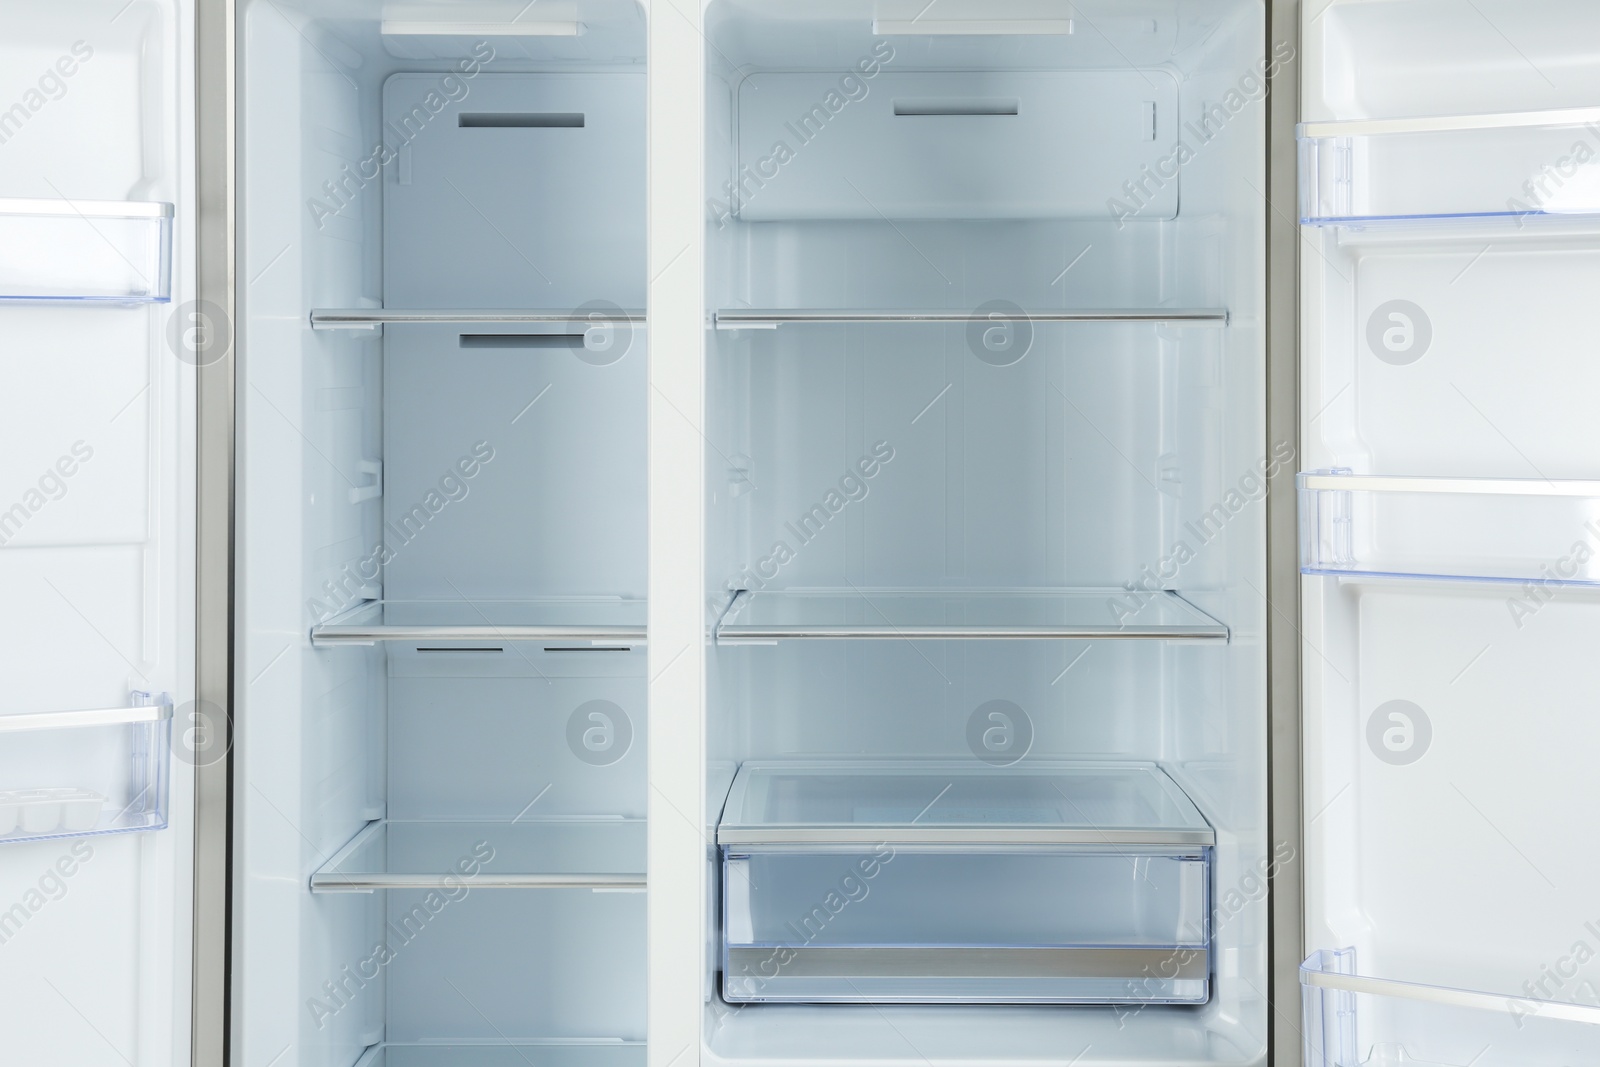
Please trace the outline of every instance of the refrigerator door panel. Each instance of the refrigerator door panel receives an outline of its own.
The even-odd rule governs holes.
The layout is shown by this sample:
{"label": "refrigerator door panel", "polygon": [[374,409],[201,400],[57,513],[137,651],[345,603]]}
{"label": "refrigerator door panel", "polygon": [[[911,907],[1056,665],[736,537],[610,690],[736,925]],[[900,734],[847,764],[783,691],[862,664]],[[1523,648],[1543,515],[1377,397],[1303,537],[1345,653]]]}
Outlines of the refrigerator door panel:
{"label": "refrigerator door panel", "polygon": [[1586,401],[1600,383],[1586,351],[1591,294],[1600,282],[1600,235],[1587,186],[1594,116],[1583,113],[1600,91],[1600,19],[1588,5],[1419,0],[1380,4],[1327,0],[1306,5],[1303,26],[1302,220],[1302,497],[1305,908],[1304,1031],[1307,1064],[1566,1065],[1600,1055],[1600,925],[1592,907],[1600,872],[1593,850],[1573,847],[1573,815],[1600,802],[1588,757],[1600,740],[1589,705],[1600,602],[1592,586],[1599,453]]}
{"label": "refrigerator door panel", "polygon": [[193,5],[185,0],[89,0],[69,5],[0,4],[0,452],[0,629],[5,685],[0,701],[0,1022],[7,1062],[150,1067],[189,1061],[192,788],[195,752],[193,577],[194,472],[193,259]]}

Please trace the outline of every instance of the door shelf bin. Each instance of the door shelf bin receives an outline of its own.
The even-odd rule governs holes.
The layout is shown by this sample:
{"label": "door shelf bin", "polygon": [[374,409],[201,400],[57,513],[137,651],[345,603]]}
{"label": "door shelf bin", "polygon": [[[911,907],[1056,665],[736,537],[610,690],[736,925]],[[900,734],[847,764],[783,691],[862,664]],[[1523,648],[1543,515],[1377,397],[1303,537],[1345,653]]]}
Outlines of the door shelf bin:
{"label": "door shelf bin", "polygon": [[0,717],[0,843],[159,829],[166,827],[172,707],[168,697],[135,692],[131,707],[77,711],[33,713]]}
{"label": "door shelf bin", "polygon": [[490,822],[374,820],[311,876],[312,893],[366,892],[389,889],[439,889],[468,892],[473,888],[638,891],[645,887],[645,823],[642,819],[608,819]]}
{"label": "door shelf bin", "polygon": [[953,762],[746,762],[737,774],[717,833],[722,866],[722,994],[725,1001],[839,1003],[1205,1003],[1210,993],[1209,902],[1213,831],[1179,788],[1155,764],[1040,762],[1000,769]]}
{"label": "door shelf bin", "polygon": [[1539,999],[1363,976],[1356,972],[1356,949],[1314,951],[1300,966],[1305,1067],[1502,1067],[1557,1067],[1600,1060],[1600,1006]]}
{"label": "door shelf bin", "polygon": [[156,202],[72,201],[61,199],[0,199],[0,301],[43,302],[76,301],[110,304],[134,304],[170,301],[173,204]]}
{"label": "door shelf bin", "polygon": [[1600,186],[1593,163],[1582,163],[1600,148],[1600,107],[1524,113],[1305,123],[1298,128],[1301,222],[1312,226],[1423,219],[1600,215]]}
{"label": "door shelf bin", "polygon": [[1357,475],[1335,470],[1298,475],[1301,569],[1304,574],[1358,577],[1444,579],[1600,587],[1600,481],[1525,479],[1472,479]]}

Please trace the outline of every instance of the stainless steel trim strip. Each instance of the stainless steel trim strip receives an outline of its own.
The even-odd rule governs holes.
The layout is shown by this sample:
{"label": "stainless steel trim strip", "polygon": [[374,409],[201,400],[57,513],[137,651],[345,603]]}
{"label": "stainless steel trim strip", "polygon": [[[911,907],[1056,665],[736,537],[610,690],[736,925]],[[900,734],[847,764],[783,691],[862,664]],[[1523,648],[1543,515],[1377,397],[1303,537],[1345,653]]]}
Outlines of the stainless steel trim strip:
{"label": "stainless steel trim strip", "polygon": [[195,11],[196,236],[195,245],[196,315],[221,318],[209,324],[216,348],[196,370],[196,576],[195,713],[222,720],[211,725],[228,731],[214,758],[195,760],[190,1064],[194,1067],[226,1067],[231,1058],[231,913],[234,619],[233,615],[236,314],[236,0],[197,0]]}
{"label": "stainless steel trim strip", "polygon": [[777,979],[834,977],[841,978],[1066,978],[1143,980],[1158,974],[1162,979],[1203,980],[1209,977],[1209,956],[1205,947],[1159,948],[1112,948],[963,946],[945,947],[881,946],[844,947],[786,946],[778,947],[729,947],[730,973],[762,974],[761,966],[781,951],[786,962],[777,971]]}
{"label": "stainless steel trim strip", "polygon": [[1413,134],[1517,128],[1582,126],[1600,123],[1600,106],[1536,111],[1466,115],[1310,122],[1299,124],[1296,136],[1301,139],[1398,134]]}
{"label": "stainless steel trim strip", "polygon": [[357,309],[313,309],[309,315],[312,329],[368,328],[386,324],[453,324],[534,323],[587,325],[612,323],[645,326],[644,310],[597,311],[580,315],[571,310],[479,309]]}
{"label": "stainless steel trim strip", "polygon": [[1461,1008],[1505,1011],[1520,1019],[1534,1017],[1600,1025],[1600,1007],[1460,989],[1355,975],[1345,975],[1306,969],[1301,972],[1302,980],[1307,986],[1405,999]]}
{"label": "stainless steel trim strip", "polygon": [[952,845],[977,846],[1026,845],[1067,845],[1194,848],[1215,845],[1215,831],[1210,828],[1118,828],[1011,826],[979,826],[965,827],[908,825],[886,826],[854,825],[772,826],[752,827],[718,826],[717,840],[718,845]]}
{"label": "stainless steel trim strip", "polygon": [[0,215],[36,215],[101,218],[173,218],[175,205],[166,202],[81,200],[62,198],[0,198]]}
{"label": "stainless steel trim strip", "polygon": [[0,717],[0,734],[29,731],[157,722],[170,719],[173,713],[172,704],[168,703],[144,706],[21,714]]}
{"label": "stainless steel trim strip", "polygon": [[[975,319],[976,311],[939,309],[902,310],[830,309],[741,309],[716,310],[713,320],[717,329],[762,329],[794,324],[929,323],[966,323]],[[1129,308],[1123,309],[1042,309],[1023,311],[1020,316],[1031,322],[1140,322],[1226,326],[1229,314],[1226,309]]]}
{"label": "stainless steel trim strip", "polygon": [[1600,480],[1554,479],[1485,479],[1442,477],[1301,473],[1297,480],[1299,488],[1319,491],[1330,490],[1405,493],[1460,494],[1562,497],[1600,497]]}
{"label": "stainless steel trim strip", "polygon": [[310,887],[314,893],[369,892],[391,889],[448,888],[552,889],[643,890],[648,886],[643,874],[540,874],[480,873],[471,877],[443,874],[407,874],[371,873],[343,874],[319,871],[311,876]]}

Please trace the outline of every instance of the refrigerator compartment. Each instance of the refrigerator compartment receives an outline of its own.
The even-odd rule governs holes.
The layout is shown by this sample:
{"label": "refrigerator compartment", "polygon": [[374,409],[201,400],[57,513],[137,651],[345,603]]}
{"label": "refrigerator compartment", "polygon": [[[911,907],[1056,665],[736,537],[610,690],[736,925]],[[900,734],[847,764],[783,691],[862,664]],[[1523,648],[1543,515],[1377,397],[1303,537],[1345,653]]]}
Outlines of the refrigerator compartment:
{"label": "refrigerator compartment", "polygon": [[721,308],[714,313],[714,324],[718,330],[771,329],[789,325],[934,323],[965,325],[985,318],[984,311],[989,319],[1050,323],[1154,323],[1172,326],[1227,326],[1229,314],[1225,308],[1139,308],[1023,309],[1013,306],[1002,309],[800,309]]}
{"label": "refrigerator compartment", "polygon": [[642,891],[645,887],[645,820],[620,818],[497,822],[373,820],[310,877],[312,893],[367,892],[390,889],[577,889],[607,891]]}
{"label": "refrigerator compartment", "polygon": [[173,204],[159,202],[0,198],[0,301],[43,302],[74,301],[108,304],[135,304],[170,301]]}
{"label": "refrigerator compartment", "polygon": [[735,778],[717,834],[722,856],[723,997],[729,1002],[890,1003],[1204,1003],[1209,997],[1209,897],[1212,830],[1178,786],[1154,764],[1043,762],[1000,770],[954,762],[853,762],[745,763]]}
{"label": "refrigerator compartment", "polygon": [[[957,70],[906,72],[882,69],[914,44],[863,40],[860,64],[829,70],[752,72],[737,83],[733,153],[723,174],[710,173],[716,210],[750,221],[805,219],[1050,218],[1105,218],[1107,196],[1130,178],[1167,164],[1179,140],[1179,89],[1167,70]],[[1148,218],[1169,219],[1178,215],[1180,175],[1170,174],[1149,191]]]}
{"label": "refrigerator compartment", "polygon": [[1590,1005],[1364,976],[1356,972],[1356,949],[1316,950],[1300,965],[1305,1067],[1561,1067],[1569,1063],[1592,1062],[1600,1055],[1600,1007]]}
{"label": "refrigerator compartment", "polygon": [[498,1041],[491,1043],[463,1043],[455,1042],[425,1043],[389,1042],[369,1047],[354,1067],[543,1067],[645,1067],[647,1047],[644,1042],[600,1039],[593,1041]]}
{"label": "refrigerator compartment", "polygon": [[166,827],[172,705],[167,696],[136,692],[131,707],[0,716],[0,785],[10,787],[0,792],[0,843],[157,829]]}
{"label": "refrigerator compartment", "polygon": [[499,642],[553,641],[587,643],[602,646],[644,643],[646,635],[644,601],[619,598],[543,598],[535,600],[469,601],[383,600],[366,602],[311,627],[311,642],[315,646],[366,645],[390,641],[405,642],[434,641],[492,646]]}
{"label": "refrigerator compartment", "polygon": [[1301,571],[1308,575],[1484,581],[1589,586],[1600,584],[1600,480],[1485,479],[1358,475],[1335,469],[1299,475]]}
{"label": "refrigerator compartment", "polygon": [[806,589],[739,591],[717,625],[715,635],[718,644],[771,643],[780,640],[887,639],[891,640],[1044,639],[1116,640],[1228,640],[1228,627],[1169,590],[1154,591],[1141,603],[1131,603],[1126,589],[998,590],[946,590],[818,587]]}
{"label": "refrigerator compartment", "polygon": [[1588,161],[1596,152],[1600,107],[1512,113],[1303,123],[1298,127],[1299,153],[1300,218],[1306,225],[1335,225],[1425,219],[1600,215],[1600,164]]}

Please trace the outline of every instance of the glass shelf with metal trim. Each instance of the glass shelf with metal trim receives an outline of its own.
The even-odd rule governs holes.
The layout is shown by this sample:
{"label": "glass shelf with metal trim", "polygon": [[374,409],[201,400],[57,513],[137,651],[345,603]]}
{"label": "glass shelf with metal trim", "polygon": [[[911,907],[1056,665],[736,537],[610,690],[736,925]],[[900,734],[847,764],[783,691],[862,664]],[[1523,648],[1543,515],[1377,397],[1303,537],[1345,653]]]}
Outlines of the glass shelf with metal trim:
{"label": "glass shelf with metal trim", "polygon": [[533,600],[369,600],[312,626],[311,639],[314,646],[371,645],[381,642],[472,644],[497,647],[504,642],[574,642],[600,646],[644,644],[646,633],[645,600],[601,597],[549,598]]}
{"label": "glass shelf with metal trim", "polygon": [[369,892],[392,889],[562,889],[625,892],[645,889],[645,821],[639,818],[500,821],[410,821],[379,819],[369,823],[310,878],[313,893]]}
{"label": "glass shelf with metal trim", "polygon": [[1171,590],[1131,591],[1122,588],[1020,589],[813,588],[737,592],[715,628],[717,644],[768,644],[789,640],[883,639],[892,640],[962,640],[985,639],[1227,641],[1228,627]]}
{"label": "glass shelf with metal trim", "polygon": [[1152,763],[1033,761],[1002,767],[951,761],[746,762],[735,777],[716,835],[721,854],[723,997],[730,1002],[871,1003],[1204,1003],[1210,993],[1210,869],[1215,832],[1173,780]]}
{"label": "glass shelf with metal trim", "polygon": [[1419,579],[1600,587],[1600,480],[1517,478],[1493,479],[1364,475],[1333,469],[1298,475],[1301,570],[1303,574],[1352,578]]}

